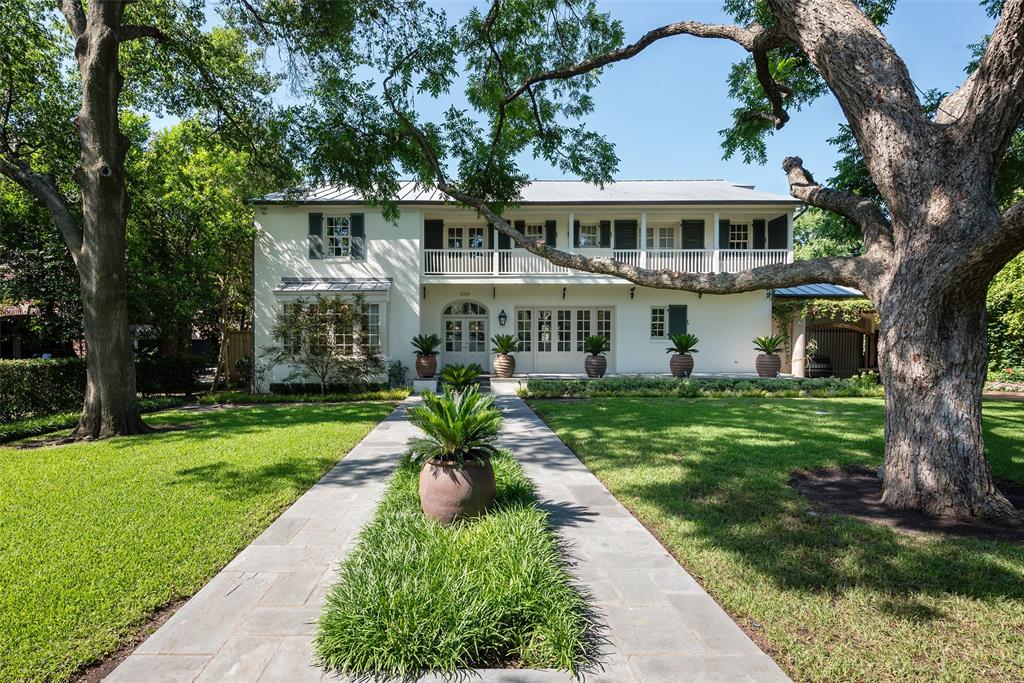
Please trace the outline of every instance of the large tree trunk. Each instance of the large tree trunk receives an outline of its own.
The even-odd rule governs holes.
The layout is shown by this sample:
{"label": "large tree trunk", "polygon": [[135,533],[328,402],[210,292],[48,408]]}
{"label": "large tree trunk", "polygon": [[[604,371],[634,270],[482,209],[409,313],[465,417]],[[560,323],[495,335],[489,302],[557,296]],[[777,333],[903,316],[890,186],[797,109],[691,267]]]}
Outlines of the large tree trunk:
{"label": "large tree trunk", "polygon": [[[942,289],[927,287],[920,273],[904,267],[878,306],[881,319],[879,358],[885,393],[885,453],[883,502],[891,507],[917,509],[941,517],[1014,517],[1014,508],[994,485],[984,447],[981,418],[981,398],[987,364],[985,290],[975,282],[949,277],[933,278],[932,283],[944,282]],[[940,268],[938,258],[917,260],[921,267]]]}
{"label": "large tree trunk", "polygon": [[82,192],[83,224],[81,248],[76,262],[80,274],[86,344],[87,384],[83,411],[74,435],[79,439],[138,433],[148,430],[141,419],[136,396],[135,368],[128,326],[125,257],[125,237],[128,200],[125,184],[124,159],[130,142],[120,131],[118,102],[123,82],[118,66],[119,40],[116,31],[120,29],[123,4],[118,2],[98,2],[90,5],[87,26],[75,45],[82,81],[83,102],[76,123],[80,137],[80,161],[74,177]]}

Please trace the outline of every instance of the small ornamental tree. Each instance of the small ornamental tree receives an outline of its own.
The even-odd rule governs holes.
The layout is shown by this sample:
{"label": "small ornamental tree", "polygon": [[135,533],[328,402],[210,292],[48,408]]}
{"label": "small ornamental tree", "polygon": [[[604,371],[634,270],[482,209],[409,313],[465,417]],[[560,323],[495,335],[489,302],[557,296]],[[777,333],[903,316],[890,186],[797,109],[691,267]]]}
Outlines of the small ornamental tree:
{"label": "small ornamental tree", "polygon": [[276,365],[285,365],[292,368],[284,380],[289,383],[312,377],[319,383],[321,394],[326,393],[329,385],[338,384],[348,385],[365,384],[380,380],[385,372],[385,364],[378,350],[368,343],[366,307],[361,297],[350,300],[318,295],[314,301],[301,299],[285,304],[272,329],[272,336],[277,345],[266,349],[270,362]]}

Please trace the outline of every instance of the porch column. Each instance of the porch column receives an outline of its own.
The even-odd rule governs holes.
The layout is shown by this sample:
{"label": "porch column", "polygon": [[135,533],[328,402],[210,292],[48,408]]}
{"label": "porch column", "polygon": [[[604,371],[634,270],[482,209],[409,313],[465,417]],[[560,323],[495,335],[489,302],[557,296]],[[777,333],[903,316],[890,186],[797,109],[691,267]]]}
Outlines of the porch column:
{"label": "porch column", "polygon": [[720,214],[716,211],[713,215],[712,223],[713,239],[713,247],[712,272],[717,273],[721,273],[720,258],[720,233],[719,228]]}
{"label": "porch column", "polygon": [[568,241],[566,247],[566,251],[570,253],[574,253],[575,235],[575,229],[574,225],[575,221],[574,216],[574,212],[570,211],[568,215],[568,229],[567,233],[568,237]]}
{"label": "porch column", "polygon": [[793,253],[794,249],[794,213],[790,210],[787,214],[787,248],[788,252],[786,256],[786,263],[792,263],[794,255]]}
{"label": "porch column", "polygon": [[640,218],[640,225],[639,264],[641,268],[647,268],[647,254],[646,250],[647,234],[647,213],[642,211]]}
{"label": "porch column", "polygon": [[805,316],[802,316],[793,320],[793,339],[791,365],[793,376],[801,378],[806,377],[806,340],[807,320]]}

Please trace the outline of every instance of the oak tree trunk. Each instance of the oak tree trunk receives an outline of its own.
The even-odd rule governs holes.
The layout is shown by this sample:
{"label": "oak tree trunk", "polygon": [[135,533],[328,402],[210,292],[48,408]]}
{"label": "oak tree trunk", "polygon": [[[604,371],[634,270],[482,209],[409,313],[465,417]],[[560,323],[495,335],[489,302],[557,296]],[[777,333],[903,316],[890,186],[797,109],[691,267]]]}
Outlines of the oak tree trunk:
{"label": "oak tree trunk", "polygon": [[82,414],[75,432],[75,438],[95,438],[144,432],[148,429],[142,421],[137,401],[135,371],[128,325],[125,256],[125,238],[128,198],[125,184],[124,161],[129,143],[119,127],[119,96],[124,82],[118,66],[119,39],[116,32],[120,28],[123,4],[116,2],[100,2],[90,5],[88,23],[76,43],[76,54],[82,80],[83,103],[75,122],[80,135],[80,159],[74,175],[82,194],[82,244],[76,260],[83,305],[87,368],[87,384]]}
{"label": "oak tree trunk", "polygon": [[924,276],[920,269],[942,270],[942,263],[957,257],[937,251],[929,258],[918,258],[913,265],[899,268],[878,308],[880,316],[879,361],[885,392],[885,462],[883,470],[883,502],[890,507],[920,510],[935,516],[1005,518],[1018,516],[1013,507],[994,485],[984,447],[981,417],[981,399],[987,363],[985,287],[968,278]]}

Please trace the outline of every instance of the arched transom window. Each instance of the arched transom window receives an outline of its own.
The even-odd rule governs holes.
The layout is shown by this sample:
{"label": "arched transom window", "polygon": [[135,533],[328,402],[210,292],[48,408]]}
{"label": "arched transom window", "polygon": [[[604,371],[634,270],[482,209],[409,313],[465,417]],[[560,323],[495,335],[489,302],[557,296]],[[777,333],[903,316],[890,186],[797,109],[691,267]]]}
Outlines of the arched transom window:
{"label": "arched transom window", "polygon": [[446,307],[443,314],[447,316],[472,315],[486,315],[487,312],[485,307],[475,302],[458,302],[450,305]]}

